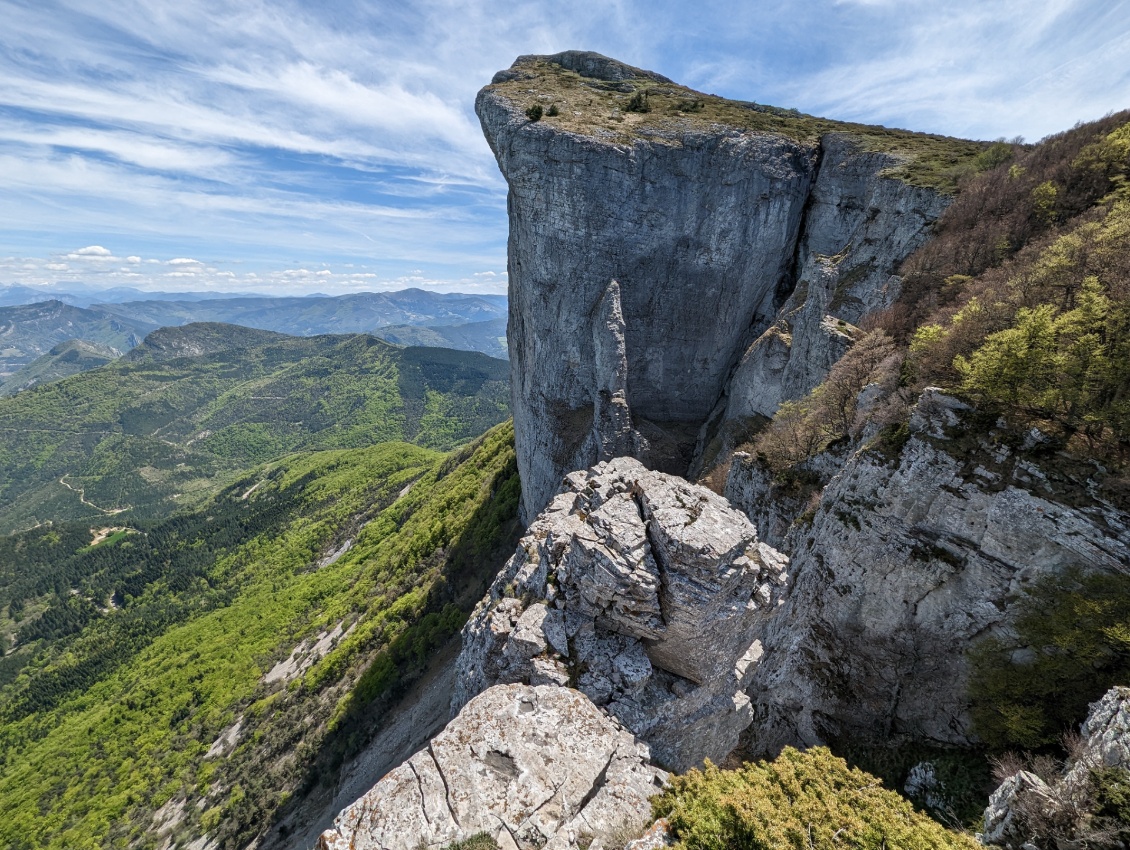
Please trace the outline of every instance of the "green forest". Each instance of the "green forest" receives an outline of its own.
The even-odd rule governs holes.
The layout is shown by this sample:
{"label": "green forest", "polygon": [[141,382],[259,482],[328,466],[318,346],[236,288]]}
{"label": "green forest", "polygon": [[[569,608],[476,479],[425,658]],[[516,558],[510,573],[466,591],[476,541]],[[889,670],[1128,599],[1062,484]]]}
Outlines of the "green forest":
{"label": "green forest", "polygon": [[[0,662],[0,845],[13,848],[157,847],[154,813],[171,801],[182,814],[172,832],[206,831],[229,847],[268,826],[295,797],[317,792],[380,726],[383,710],[425,667],[430,654],[454,636],[516,538],[518,485],[510,425],[502,425],[453,455],[394,441],[362,448],[299,453],[259,467],[192,511],[142,523],[91,546],[89,524],[57,523],[0,540],[0,632],[10,647]],[[214,746],[227,731],[231,746]]]}
{"label": "green forest", "polygon": [[[196,325],[159,332],[124,358],[87,372],[0,399],[0,532],[24,530],[46,521],[67,519],[116,524],[134,518],[156,518],[193,505],[229,483],[248,468],[295,451],[363,447],[384,441],[401,440],[445,451],[475,437],[508,416],[508,364],[476,353],[427,348],[400,348],[367,335],[293,337],[220,325]],[[180,352],[204,349],[202,353],[178,356]],[[174,335],[177,346],[161,345]]]}

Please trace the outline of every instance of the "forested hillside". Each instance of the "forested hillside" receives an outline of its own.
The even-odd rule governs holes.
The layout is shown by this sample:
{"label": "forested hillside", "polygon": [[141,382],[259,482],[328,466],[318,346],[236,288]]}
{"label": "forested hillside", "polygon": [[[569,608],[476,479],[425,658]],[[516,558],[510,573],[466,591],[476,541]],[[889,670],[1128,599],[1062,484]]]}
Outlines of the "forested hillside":
{"label": "forested hillside", "polygon": [[505,419],[508,409],[508,364],[476,353],[424,348],[402,349],[366,335],[293,337],[211,323],[157,331],[127,357],[90,371],[0,400],[0,530],[13,531],[50,520],[120,521],[128,517],[159,517],[215,492],[249,467],[300,450],[364,447],[387,440],[404,440],[435,449],[450,449]]}
{"label": "forested hillside", "polygon": [[0,845],[13,848],[158,847],[167,836],[207,832],[226,846],[237,846],[269,827],[286,806],[333,784],[337,770],[379,727],[390,703],[424,667],[431,653],[454,635],[516,537],[517,478],[510,426],[501,426],[453,456],[402,443],[297,454],[246,475],[194,511],[91,537],[89,524],[57,524],[0,540],[0,796]]}

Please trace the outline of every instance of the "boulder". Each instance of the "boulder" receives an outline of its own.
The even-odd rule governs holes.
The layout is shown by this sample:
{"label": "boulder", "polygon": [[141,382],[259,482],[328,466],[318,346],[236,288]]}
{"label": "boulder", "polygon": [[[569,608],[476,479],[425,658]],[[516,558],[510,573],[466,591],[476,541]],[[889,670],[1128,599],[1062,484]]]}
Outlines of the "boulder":
{"label": "boulder", "polygon": [[663,788],[667,774],[649,764],[649,748],[577,691],[557,686],[500,685],[489,689],[471,701],[429,745],[387,775],[355,803],[343,810],[318,841],[318,850],[415,850],[440,847],[486,832],[505,850],[572,850],[579,847],[602,850],[604,840],[629,822],[643,824],[651,820],[649,798]]}
{"label": "boulder", "polygon": [[571,683],[647,742],[660,763],[678,770],[725,757],[752,718],[749,698],[743,693],[763,652],[759,638],[787,588],[787,558],[759,541],[755,527],[716,493],[669,475],[650,471],[633,458],[618,458],[566,477],[565,488],[533,525],[465,627],[453,705],[456,709],[482,690],[498,682]]}

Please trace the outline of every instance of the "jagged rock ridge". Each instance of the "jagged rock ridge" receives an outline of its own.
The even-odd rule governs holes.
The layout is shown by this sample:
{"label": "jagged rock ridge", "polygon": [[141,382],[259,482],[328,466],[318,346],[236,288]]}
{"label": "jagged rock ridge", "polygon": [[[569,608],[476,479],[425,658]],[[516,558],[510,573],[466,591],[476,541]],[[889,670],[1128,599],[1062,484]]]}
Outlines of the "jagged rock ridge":
{"label": "jagged rock ridge", "polygon": [[[730,124],[711,122],[677,111],[687,98],[706,97],[605,57],[569,52],[550,57],[522,57],[477,96],[476,109],[509,188],[510,355],[524,516],[530,521],[550,500],[564,474],[625,450],[655,469],[682,474],[740,430],[751,417],[772,415],[780,401],[811,389],[843,351],[855,322],[866,312],[889,304],[899,289],[892,275],[903,258],[923,241],[948,200],[937,189],[912,185],[888,174],[907,160],[905,152],[878,149],[848,126],[819,121],[778,131],[740,126],[743,116],[761,115],[749,105],[724,105],[739,117]],[[663,115],[624,112],[632,82],[675,104]],[[563,117],[531,122],[524,113],[528,105],[545,101]]]}
{"label": "jagged rock ridge", "polygon": [[568,476],[565,487],[531,527],[464,629],[453,707],[457,709],[478,692],[498,682],[552,683],[576,687],[648,743],[658,762],[676,771],[726,757],[753,716],[745,692],[763,652],[759,638],[787,588],[786,558],[759,541],[752,523],[713,492],[665,474],[649,471],[633,458],[620,458]]}

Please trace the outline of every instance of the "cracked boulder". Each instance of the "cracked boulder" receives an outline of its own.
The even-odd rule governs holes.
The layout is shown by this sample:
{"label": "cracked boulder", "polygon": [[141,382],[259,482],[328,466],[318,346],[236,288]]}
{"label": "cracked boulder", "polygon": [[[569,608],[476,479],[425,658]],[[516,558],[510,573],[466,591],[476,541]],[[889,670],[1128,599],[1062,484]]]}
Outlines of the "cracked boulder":
{"label": "cracked boulder", "polygon": [[386,775],[365,795],[338,815],[332,828],[320,837],[317,850],[413,850],[442,847],[485,831],[505,850],[569,850],[581,846],[602,850],[603,840],[628,821],[644,824],[651,819],[649,797],[660,791],[666,779],[664,772],[650,765],[648,747],[575,690],[553,686],[499,685],[474,698],[426,748]]}
{"label": "cracked boulder", "polygon": [[651,471],[632,458],[619,458],[567,476],[563,490],[537,519],[464,628],[453,706],[456,710],[476,694],[501,681],[575,686],[649,744],[656,761],[678,771],[727,756],[753,717],[745,690],[763,653],[759,638],[787,588],[786,558],[758,540],[755,527],[720,496],[676,477]]}

